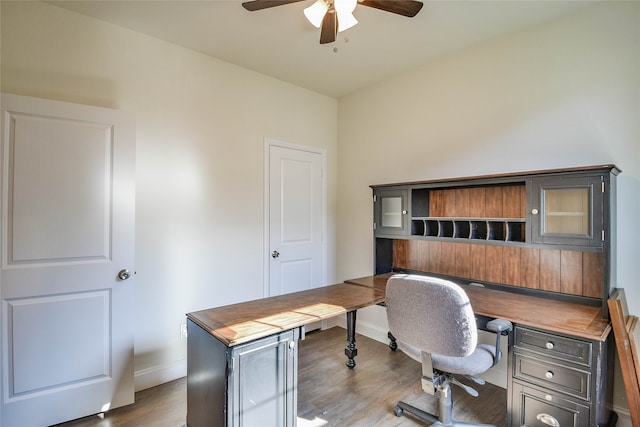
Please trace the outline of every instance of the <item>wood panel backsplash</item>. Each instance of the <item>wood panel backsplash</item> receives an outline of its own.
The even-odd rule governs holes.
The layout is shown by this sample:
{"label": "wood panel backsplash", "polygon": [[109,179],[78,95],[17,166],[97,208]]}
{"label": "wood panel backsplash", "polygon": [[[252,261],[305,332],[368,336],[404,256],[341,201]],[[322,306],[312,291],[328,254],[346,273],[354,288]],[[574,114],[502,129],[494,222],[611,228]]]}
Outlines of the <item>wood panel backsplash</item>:
{"label": "wood panel backsplash", "polygon": [[525,218],[526,194],[525,184],[517,185],[496,186],[431,190],[429,202],[429,216],[436,217],[469,217],[492,218]]}
{"label": "wood panel backsplash", "polygon": [[395,269],[406,269],[453,276],[474,280],[581,296],[599,298],[603,291],[603,279],[604,257],[602,253],[581,252],[577,251],[477,244],[428,240],[414,240],[394,239],[393,244],[393,263]]}

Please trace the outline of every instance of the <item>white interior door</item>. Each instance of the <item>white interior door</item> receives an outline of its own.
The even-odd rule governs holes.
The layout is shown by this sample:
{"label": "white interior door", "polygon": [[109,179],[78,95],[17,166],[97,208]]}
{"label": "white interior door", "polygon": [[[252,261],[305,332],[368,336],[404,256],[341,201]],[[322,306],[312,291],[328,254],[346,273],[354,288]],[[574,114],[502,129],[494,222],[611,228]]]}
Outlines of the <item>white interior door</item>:
{"label": "white interior door", "polygon": [[134,401],[132,316],[133,276],[127,280],[122,270],[134,271],[135,122],[121,112],[94,107],[1,94],[1,187],[0,208],[2,219],[1,236],[0,305],[1,415],[0,424],[4,427],[44,426],[101,412]]}
{"label": "white interior door", "polygon": [[323,239],[325,218],[323,178],[324,153],[304,149],[268,144],[269,168],[269,239],[268,245],[269,297],[314,288],[324,285],[324,246]]}

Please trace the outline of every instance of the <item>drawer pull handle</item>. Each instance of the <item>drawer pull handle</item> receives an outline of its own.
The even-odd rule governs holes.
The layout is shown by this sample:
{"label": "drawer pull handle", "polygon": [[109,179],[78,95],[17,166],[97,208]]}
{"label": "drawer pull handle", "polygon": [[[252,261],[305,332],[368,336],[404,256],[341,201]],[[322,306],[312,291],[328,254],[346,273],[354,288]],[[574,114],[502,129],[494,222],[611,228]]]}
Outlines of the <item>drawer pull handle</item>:
{"label": "drawer pull handle", "polygon": [[545,373],[545,377],[548,379],[552,379],[554,377],[554,373],[552,371],[548,371]]}
{"label": "drawer pull handle", "polygon": [[550,341],[545,344],[546,349],[552,350],[554,347],[554,346],[553,342],[550,342]]}
{"label": "drawer pull handle", "polygon": [[536,416],[537,419],[543,423],[552,427],[560,427],[560,424],[557,419],[550,415],[542,413],[541,413]]}

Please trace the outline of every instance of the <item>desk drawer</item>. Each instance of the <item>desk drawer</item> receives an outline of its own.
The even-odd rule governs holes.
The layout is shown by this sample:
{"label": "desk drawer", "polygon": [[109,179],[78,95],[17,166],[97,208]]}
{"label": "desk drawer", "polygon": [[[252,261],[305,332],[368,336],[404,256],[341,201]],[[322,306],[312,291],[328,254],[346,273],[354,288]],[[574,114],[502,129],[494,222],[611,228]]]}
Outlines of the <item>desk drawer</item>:
{"label": "desk drawer", "polygon": [[562,360],[580,364],[590,368],[591,364],[592,343],[564,336],[562,336],[516,326],[515,331],[514,345],[517,347],[534,351],[547,356],[558,358]]}
{"label": "desk drawer", "polygon": [[556,394],[541,390],[517,382],[513,382],[511,391],[513,398],[514,409],[511,414],[511,426],[542,427],[556,426],[563,427],[584,427],[589,425],[590,413],[589,407]]}
{"label": "desk drawer", "polygon": [[543,387],[587,400],[590,398],[590,372],[554,363],[547,360],[534,358],[523,354],[514,353],[514,377]]}

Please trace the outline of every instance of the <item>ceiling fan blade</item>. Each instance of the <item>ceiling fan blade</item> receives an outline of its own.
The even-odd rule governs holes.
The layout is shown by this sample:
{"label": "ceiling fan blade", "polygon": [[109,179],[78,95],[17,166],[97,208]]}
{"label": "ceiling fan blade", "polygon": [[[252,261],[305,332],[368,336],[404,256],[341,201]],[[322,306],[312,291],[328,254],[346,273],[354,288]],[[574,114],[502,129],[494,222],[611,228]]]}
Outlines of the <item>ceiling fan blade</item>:
{"label": "ceiling fan blade", "polygon": [[337,21],[337,15],[334,9],[330,8],[327,12],[323,18],[321,29],[320,44],[325,44],[334,42],[336,40],[338,24]]}
{"label": "ceiling fan blade", "polygon": [[255,11],[273,7],[284,5],[297,2],[304,1],[302,0],[254,0],[252,1],[247,1],[241,4],[246,10],[251,11]]}
{"label": "ceiling fan blade", "polygon": [[421,10],[423,3],[419,1],[409,0],[360,0],[359,4],[389,12],[409,17],[414,17]]}

